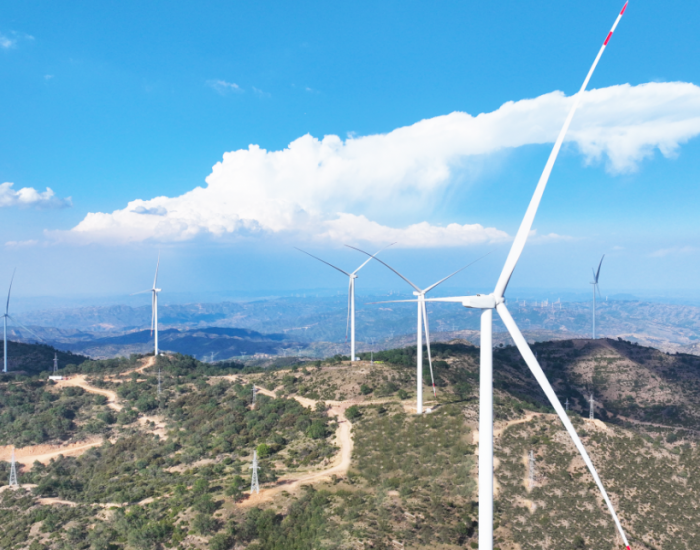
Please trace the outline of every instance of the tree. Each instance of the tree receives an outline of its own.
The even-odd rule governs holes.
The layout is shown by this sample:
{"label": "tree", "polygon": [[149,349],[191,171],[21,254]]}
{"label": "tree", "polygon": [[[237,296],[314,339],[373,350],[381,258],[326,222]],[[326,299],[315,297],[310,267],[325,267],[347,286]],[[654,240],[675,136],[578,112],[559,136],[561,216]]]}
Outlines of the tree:
{"label": "tree", "polygon": [[362,414],[360,411],[359,407],[357,405],[353,405],[347,409],[345,414],[349,421],[350,420],[351,420],[359,418]]}
{"label": "tree", "polygon": [[270,447],[267,444],[263,443],[259,445],[258,445],[256,449],[258,458],[264,458],[270,455],[271,451]]}

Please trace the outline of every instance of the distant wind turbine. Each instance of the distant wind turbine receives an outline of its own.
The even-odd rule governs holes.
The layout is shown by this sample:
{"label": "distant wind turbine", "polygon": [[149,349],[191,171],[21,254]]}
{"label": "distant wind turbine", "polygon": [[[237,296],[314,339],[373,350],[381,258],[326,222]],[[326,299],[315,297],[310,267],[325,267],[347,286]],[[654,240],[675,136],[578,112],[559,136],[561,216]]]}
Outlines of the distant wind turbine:
{"label": "distant wind turbine", "polygon": [[415,300],[397,300],[377,302],[375,303],[394,303],[417,302],[417,351],[416,355],[417,361],[417,399],[416,412],[418,415],[422,414],[423,406],[422,381],[423,369],[423,353],[422,334],[424,329],[425,333],[432,385],[435,396],[436,394],[431,355],[429,329],[427,311],[425,304],[425,295],[443,282],[470,266],[478,260],[476,260],[447,276],[425,289],[421,289],[416,285],[396,270],[383,261],[358,248],[347,245],[347,246],[365,254],[383,264],[411,286],[414,290],[413,294],[417,297]]}
{"label": "distant wind turbine", "polygon": [[627,7],[626,2],[599,51],[578,93],[572,99],[572,105],[556,140],[534,192],[495,287],[491,293],[449,298],[434,298],[427,301],[454,302],[460,303],[466,308],[481,309],[479,424],[479,462],[478,469],[479,511],[479,529],[478,550],[493,550],[493,407],[493,353],[492,338],[494,309],[498,312],[520,353],[555,410],[589,470],[605,502],[625,546],[629,550],[629,543],[611,501],[589,456],[539,363],[506,306],[505,292],[524,248],[549,178],[569,127],[591,77],[610,39]]}
{"label": "distant wind turbine", "polygon": [[44,340],[32,331],[17,321],[9,315],[9,305],[12,285],[16,270],[14,270],[9,287],[5,313],[3,315],[3,342],[4,346],[3,367],[3,372],[8,373],[8,364],[7,355],[8,351],[7,336],[7,330],[8,320],[10,320],[24,330],[25,330],[39,340]]}
{"label": "distant wind turbine", "polygon": [[597,271],[593,270],[593,280],[591,283],[593,286],[593,297],[592,320],[592,338],[596,340],[596,293],[600,294],[598,284],[601,266],[605,255],[603,255],[600,261]]}
{"label": "distant wind turbine", "polygon": [[159,353],[158,342],[158,311],[157,296],[161,289],[157,288],[157,279],[159,268],[160,254],[159,252],[156,270],[152,289],[150,289],[132,294],[132,296],[135,295],[147,293],[152,293],[152,310],[151,333],[154,334],[154,355],[157,357]]}
{"label": "distant wind turbine", "polygon": [[356,361],[355,342],[355,280],[358,276],[357,274],[371,259],[390,246],[397,243],[391,243],[378,251],[374,256],[370,255],[370,257],[353,272],[349,273],[299,248],[294,247],[299,251],[323,263],[344,274],[349,278],[348,297],[348,311],[346,325],[346,342],[348,334],[348,326],[350,330],[351,350],[351,361]]}

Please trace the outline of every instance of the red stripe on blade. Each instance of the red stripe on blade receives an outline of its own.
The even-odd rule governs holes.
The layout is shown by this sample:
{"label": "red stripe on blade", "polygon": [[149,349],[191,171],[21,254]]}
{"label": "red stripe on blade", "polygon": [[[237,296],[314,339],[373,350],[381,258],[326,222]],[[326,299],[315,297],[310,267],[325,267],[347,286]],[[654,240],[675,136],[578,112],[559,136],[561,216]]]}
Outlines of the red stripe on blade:
{"label": "red stripe on blade", "polygon": [[620,15],[623,15],[627,7],[628,3],[629,2],[626,2],[622,9],[620,13]]}
{"label": "red stripe on blade", "polygon": [[614,32],[610,31],[606,39],[605,40],[603,45],[606,46],[607,46],[608,43]]}

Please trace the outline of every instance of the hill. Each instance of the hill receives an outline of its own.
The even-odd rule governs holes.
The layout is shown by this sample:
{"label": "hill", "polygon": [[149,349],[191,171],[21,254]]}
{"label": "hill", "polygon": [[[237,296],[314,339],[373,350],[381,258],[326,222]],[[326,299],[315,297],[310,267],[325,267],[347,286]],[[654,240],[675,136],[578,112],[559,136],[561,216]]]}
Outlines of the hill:
{"label": "hill", "polygon": [[[68,365],[78,365],[89,359],[88,357],[67,351],[60,350],[45,344],[31,344],[16,342],[8,340],[8,370],[11,374],[19,371],[31,375],[37,375],[43,372],[47,372],[52,371],[53,367],[54,355],[57,355],[59,370]],[[1,354],[2,343],[0,341],[0,352]]]}
{"label": "hill", "polygon": [[[418,417],[411,413],[415,382],[415,347],[375,353],[375,362],[346,363],[337,358],[281,369],[254,371],[239,364],[207,365],[181,355],[144,359],[89,361],[74,369],[91,391],[113,392],[117,401],[85,402],[77,410],[70,442],[87,436],[80,426],[90,425],[105,442],[77,456],[64,456],[30,469],[31,461],[20,471],[20,482],[37,486],[30,492],[5,490],[0,494],[1,546],[5,548],[153,548],[166,547],[227,549],[376,548],[446,549],[476,548],[478,506],[475,457],[478,422],[478,348],[465,343],[436,344],[434,355],[438,390],[431,413]],[[668,354],[620,340],[575,340],[538,343],[535,349],[560,396],[573,404],[570,415],[619,511],[634,550],[699,548],[700,535],[695,518],[700,487],[694,473],[700,466],[697,420],[700,357]],[[497,470],[496,547],[501,550],[566,548],[619,549],[611,523],[591,479],[515,349],[503,345],[494,353]],[[352,452],[348,470],[334,470],[334,455],[348,449],[339,432],[346,423],[340,413],[351,423]],[[247,496],[252,450],[260,455],[261,494]],[[4,383],[3,392],[17,396],[9,407],[23,408],[27,401],[18,389],[30,381],[19,378]],[[70,387],[44,386],[31,400],[67,399]],[[526,454],[532,449],[536,458],[536,486],[528,487]],[[585,419],[587,391],[596,394],[596,421]],[[156,371],[161,368],[163,393],[158,397]],[[252,383],[261,388],[252,407]],[[4,431],[4,443],[18,436]]]}

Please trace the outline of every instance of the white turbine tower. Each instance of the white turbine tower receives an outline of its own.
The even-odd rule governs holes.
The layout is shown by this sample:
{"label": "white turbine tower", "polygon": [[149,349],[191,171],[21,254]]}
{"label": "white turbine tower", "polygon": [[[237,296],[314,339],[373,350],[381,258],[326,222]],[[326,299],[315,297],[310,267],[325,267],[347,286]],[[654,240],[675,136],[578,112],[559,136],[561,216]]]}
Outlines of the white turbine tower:
{"label": "white turbine tower", "polygon": [[492,293],[452,298],[434,298],[427,301],[457,302],[468,308],[481,309],[480,376],[479,449],[479,550],[493,550],[493,367],[492,332],[493,310],[496,309],[524,359],[553,406],[581,455],[598,487],[627,549],[629,544],[613,506],[598,475],[567,414],[553,390],[538,362],[506,306],[504,294],[525,245],[544,191],[565,136],[590,79],[611,37],[627,7],[626,2],[599,51],[579,91],[574,98],[573,104],[556,140],[506,260],[503,270]]}
{"label": "white turbine tower", "polygon": [[43,340],[32,331],[17,321],[9,315],[9,305],[12,285],[16,270],[14,270],[9,287],[5,312],[3,316],[3,372],[8,373],[8,364],[7,355],[8,351],[7,338],[7,329],[8,321],[11,321],[32,335],[39,340]]}
{"label": "white turbine tower", "polygon": [[383,261],[358,248],[347,245],[347,246],[365,254],[383,264],[411,286],[414,290],[413,294],[417,297],[415,300],[397,300],[377,302],[375,303],[394,303],[417,302],[417,338],[416,359],[417,389],[416,414],[421,415],[423,411],[423,395],[422,388],[423,382],[422,378],[423,372],[423,347],[422,338],[423,330],[425,330],[426,343],[430,369],[432,387],[435,395],[436,393],[433,374],[428,320],[427,311],[425,304],[425,295],[443,282],[475,263],[474,261],[463,267],[425,289],[421,289],[416,285],[396,270]]}
{"label": "white turbine tower", "polygon": [[3,372],[8,373],[7,350],[8,352],[7,339],[7,325],[10,318],[9,313],[9,309],[10,295],[15,272],[14,270],[9,287],[7,300],[6,305],[6,310],[3,316],[3,325],[4,330],[3,334],[4,342],[4,351]]}
{"label": "white turbine tower", "polygon": [[593,286],[593,297],[592,320],[592,339],[596,339],[596,293],[599,293],[598,283],[599,279],[600,271],[602,264],[605,255],[603,255],[600,261],[597,271],[593,270],[593,280],[591,283]]}
{"label": "white turbine tower", "polygon": [[151,333],[154,334],[154,356],[157,357],[159,352],[158,343],[158,313],[157,296],[161,289],[157,288],[157,279],[159,267],[160,255],[159,253],[158,257],[156,270],[152,289],[147,290],[135,293],[134,295],[148,293],[152,293],[152,310]]}
{"label": "white turbine tower", "polygon": [[[348,297],[348,310],[346,326],[346,342],[347,340],[348,326],[350,331],[351,347],[351,361],[356,361],[355,342],[355,280],[358,276],[357,273],[372,259],[372,255],[361,265],[353,272],[349,273],[299,248],[295,247],[298,250],[344,274],[349,278]],[[396,243],[391,243],[377,252],[375,256],[387,248]]]}

